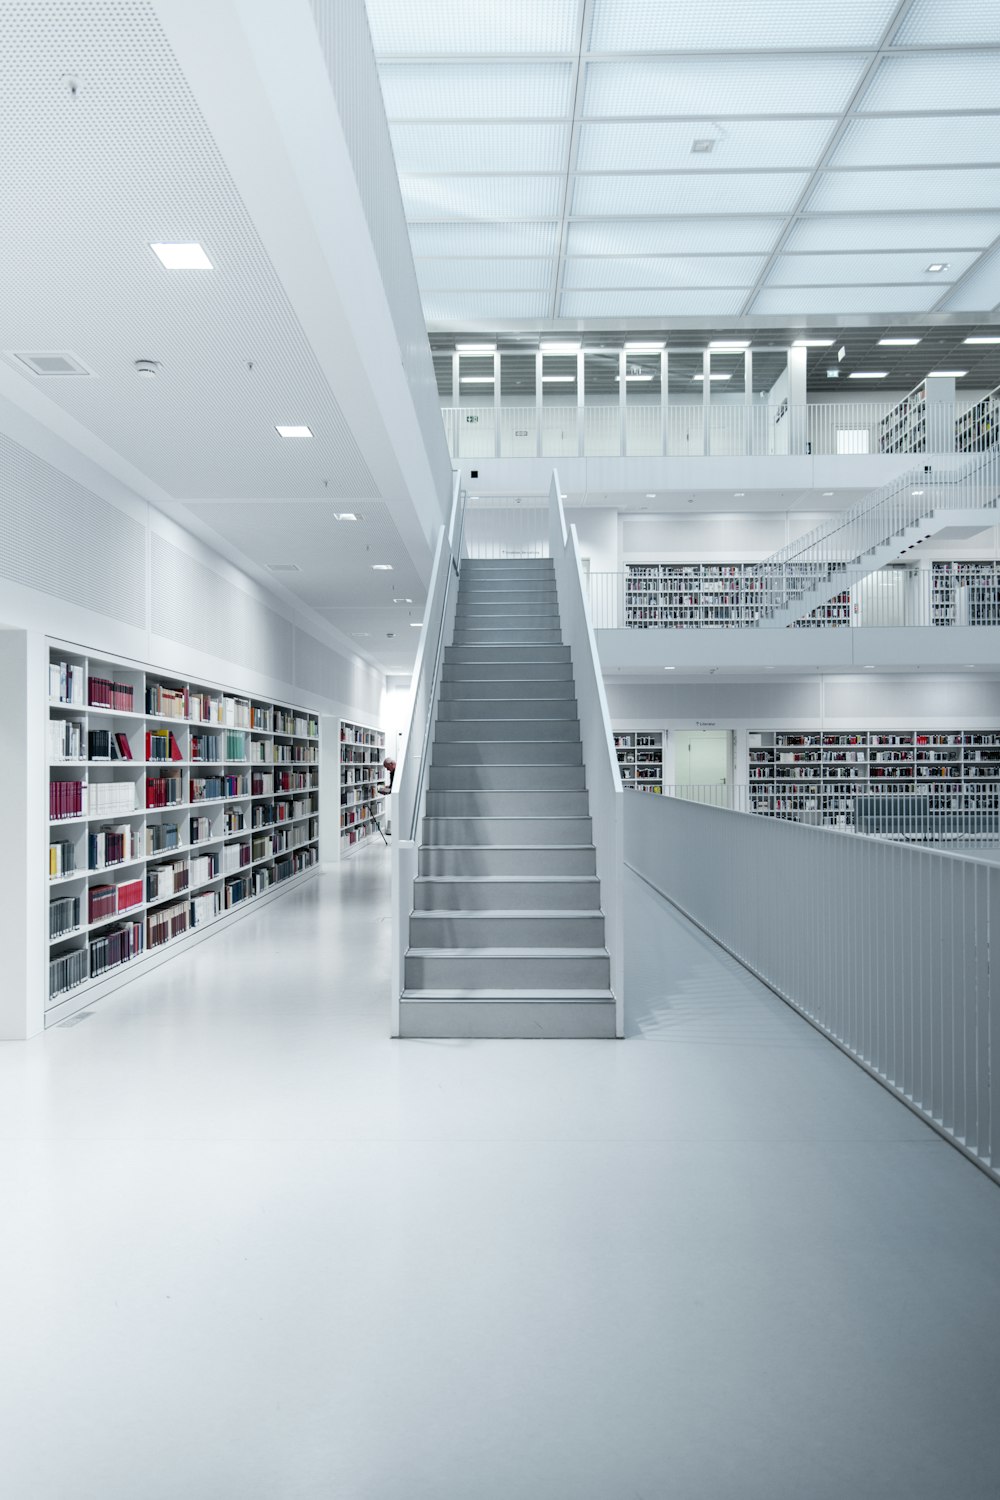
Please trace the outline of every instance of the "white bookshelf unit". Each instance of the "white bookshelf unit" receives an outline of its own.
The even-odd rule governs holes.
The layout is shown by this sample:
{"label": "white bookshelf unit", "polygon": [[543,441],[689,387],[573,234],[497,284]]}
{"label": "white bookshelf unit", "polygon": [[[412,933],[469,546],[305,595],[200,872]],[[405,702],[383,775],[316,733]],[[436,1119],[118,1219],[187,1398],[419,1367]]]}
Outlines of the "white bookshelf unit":
{"label": "white bookshelf unit", "polygon": [[354,852],[373,836],[378,839],[375,819],[384,827],[384,798],[379,788],[388,778],[382,764],[385,757],[385,732],[377,727],[340,720],[340,826],[339,853],[341,858]]}
{"label": "white bookshelf unit", "polygon": [[830,826],[855,826],[858,799],[897,797],[911,809],[915,798],[926,799],[926,808],[942,827],[950,826],[957,837],[965,828],[977,827],[995,836],[1000,810],[1000,729],[980,731],[750,731],[748,741],[748,773],[752,811]]}
{"label": "white bookshelf unit", "polygon": [[932,566],[932,618],[935,626],[967,625],[972,626],[1000,626],[1000,563],[993,561],[933,561]]}
{"label": "white bookshelf unit", "polygon": [[[764,584],[760,566],[752,563],[625,563],[625,626],[632,629],[735,628],[751,626],[760,618]],[[797,627],[849,626],[851,622],[851,598],[846,590],[813,611],[807,618],[795,622]],[[802,564],[801,578],[789,577],[789,585],[810,586],[816,565]]]}
{"label": "white bookshelf unit", "polygon": [[956,419],[956,450],[960,452],[986,452],[995,446],[1000,425],[1000,386],[976,402]]}
{"label": "white bookshelf unit", "polygon": [[616,753],[624,789],[662,795],[663,783],[663,761],[664,735],[662,731],[640,730],[615,732],[614,737]]}
{"label": "white bookshelf unit", "polygon": [[881,419],[879,449],[883,453],[915,453],[927,451],[927,385],[924,381],[907,394]]}
{"label": "white bookshelf unit", "polygon": [[312,872],[318,865],[319,809],[318,772],[319,726],[315,713],[211,684],[188,681],[134,661],[92,656],[71,645],[50,641],[48,699],[49,820],[49,958],[45,1024],[61,1020],[177,945],[204,935],[204,929]]}

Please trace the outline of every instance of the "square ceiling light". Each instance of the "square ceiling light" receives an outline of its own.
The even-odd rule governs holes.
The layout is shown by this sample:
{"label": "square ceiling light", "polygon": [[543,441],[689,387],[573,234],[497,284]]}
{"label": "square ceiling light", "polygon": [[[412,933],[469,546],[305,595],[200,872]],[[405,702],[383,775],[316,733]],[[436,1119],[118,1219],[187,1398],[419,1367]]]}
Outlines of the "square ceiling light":
{"label": "square ceiling light", "polygon": [[177,243],[155,242],[150,247],[161,263],[167,270],[212,270],[213,266],[200,243],[194,242]]}
{"label": "square ceiling light", "polygon": [[575,53],[577,40],[578,0],[508,0],[500,7],[495,0],[461,0],[461,4],[430,0],[418,5],[410,0],[367,0],[368,21],[376,54],[380,56],[451,54]]}
{"label": "square ceiling light", "polygon": [[313,434],[310,428],[305,425],[288,425],[276,424],[276,430],[281,438],[311,438]]}
{"label": "square ceiling light", "polygon": [[564,119],[571,113],[576,66],[568,62],[462,62],[450,63],[380,63],[379,78],[388,119],[487,119],[491,120]]}
{"label": "square ceiling light", "polygon": [[680,52],[748,49],[876,47],[897,7],[896,0],[839,0],[835,6],[804,4],[799,0],[768,0],[768,5],[708,3],[703,0],[672,0],[668,3],[636,4],[636,0],[594,0],[589,49],[596,52]]}
{"label": "square ceiling light", "polygon": [[[647,58],[588,63],[586,67],[583,116],[616,118],[680,116],[696,120],[705,116],[706,102],[729,115],[802,114],[837,114],[846,108],[858,86],[867,61],[857,56],[804,53],[770,56],[750,53],[738,56]],[[704,131],[691,125],[691,138]]]}

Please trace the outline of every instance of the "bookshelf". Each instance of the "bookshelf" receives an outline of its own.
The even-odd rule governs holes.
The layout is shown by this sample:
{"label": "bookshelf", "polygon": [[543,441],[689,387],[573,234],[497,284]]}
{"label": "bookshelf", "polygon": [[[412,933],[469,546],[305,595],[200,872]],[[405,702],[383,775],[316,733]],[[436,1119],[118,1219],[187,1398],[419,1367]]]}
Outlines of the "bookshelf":
{"label": "bookshelf", "polygon": [[854,826],[856,798],[895,795],[926,798],[929,809],[938,814],[995,816],[1000,806],[1000,731],[752,731],[748,738],[748,775],[751,811],[831,826]]}
{"label": "bookshelf", "polygon": [[[753,626],[760,619],[764,587],[761,569],[757,564],[699,563],[625,563],[625,626],[632,629],[735,628]],[[798,628],[851,625],[851,593],[845,590],[795,623]],[[813,580],[816,565],[802,564],[801,575],[788,578],[791,587],[809,588]]]}
{"label": "bookshelf", "polygon": [[927,451],[927,387],[924,381],[907,394],[880,420],[879,450],[883,453],[914,453]]}
{"label": "bookshelf", "polygon": [[192,682],[127,660],[91,656],[70,645],[48,642],[49,859],[49,958],[45,1024],[60,1020],[111,987],[236,911],[308,875],[318,864],[319,810],[319,722],[310,711],[210,684]]}
{"label": "bookshelf", "polygon": [[385,757],[385,732],[377,727],[340,720],[340,762],[339,771],[340,819],[339,856],[343,858],[368,842],[373,835],[377,841],[376,819],[384,826],[385,799],[379,790],[387,775],[382,764]]}
{"label": "bookshelf", "polygon": [[933,561],[932,566],[932,618],[935,626],[969,625],[974,626],[1000,626],[1000,562],[990,561]]}
{"label": "bookshelf", "polygon": [[960,452],[986,452],[997,444],[998,424],[1000,420],[1000,387],[997,387],[959,416],[956,421],[956,450]]}
{"label": "bookshelf", "polygon": [[623,788],[662,795],[664,735],[662,731],[646,730],[624,732],[616,732],[614,736],[615,747]]}

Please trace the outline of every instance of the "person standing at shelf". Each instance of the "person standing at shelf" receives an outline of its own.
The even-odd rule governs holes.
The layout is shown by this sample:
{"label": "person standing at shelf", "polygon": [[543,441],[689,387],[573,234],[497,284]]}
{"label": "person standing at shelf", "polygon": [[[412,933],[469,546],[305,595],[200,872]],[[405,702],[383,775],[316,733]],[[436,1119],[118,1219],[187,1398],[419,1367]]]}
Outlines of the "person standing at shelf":
{"label": "person standing at shelf", "polygon": [[[387,774],[387,778],[379,784],[378,791],[381,796],[388,797],[391,791],[396,767],[396,761],[390,758],[383,759],[382,765]],[[386,813],[386,832],[391,834],[392,830],[387,808]],[[376,827],[379,821],[375,818]],[[379,828],[380,834],[383,829]]]}

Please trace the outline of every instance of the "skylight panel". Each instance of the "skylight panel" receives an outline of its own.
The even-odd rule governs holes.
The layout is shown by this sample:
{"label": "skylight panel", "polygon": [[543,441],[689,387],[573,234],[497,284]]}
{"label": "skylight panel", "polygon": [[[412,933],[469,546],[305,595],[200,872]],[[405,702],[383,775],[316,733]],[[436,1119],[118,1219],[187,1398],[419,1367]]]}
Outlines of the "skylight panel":
{"label": "skylight panel", "polygon": [[[719,171],[750,167],[815,167],[823,152],[837,123],[833,120],[807,121],[732,121],[709,125],[685,122],[669,122],[614,124],[585,124],[581,131],[577,168],[581,172],[645,170],[691,170]],[[695,140],[712,140],[712,150],[694,151]]]}
{"label": "skylight panel", "polygon": [[472,174],[492,172],[558,172],[565,169],[569,128],[568,124],[410,123],[390,127],[397,169],[400,174],[431,175],[438,173],[466,172]]}
{"label": "skylight panel", "polygon": [[399,179],[407,217],[419,220],[435,220],[448,217],[487,219],[519,218],[532,219],[557,216],[560,208],[562,179],[554,176],[530,178],[404,176]]}
{"label": "skylight panel", "polygon": [[411,246],[415,257],[458,256],[529,257],[555,255],[559,244],[559,225],[553,222],[453,223],[415,223],[410,226]]}
{"label": "skylight panel", "polygon": [[903,46],[965,43],[1000,44],[1000,13],[996,6],[977,0],[916,0],[893,38],[893,45]]}
{"label": "skylight panel", "polygon": [[560,314],[563,318],[703,316],[708,317],[736,315],[745,300],[750,288],[738,289],[591,291],[576,291],[563,293]]}
{"label": "skylight panel", "polygon": [[841,250],[918,249],[935,252],[959,247],[982,248],[992,243],[1000,233],[1000,212],[972,212],[974,213],[863,214],[801,220],[794,227],[786,245],[787,250],[820,252]]}
{"label": "skylight panel", "polygon": [[591,287],[616,288],[673,287],[726,287],[750,285],[756,280],[765,263],[763,257],[719,256],[634,258],[628,259],[610,258],[568,259],[564,270],[564,284],[567,289],[581,289]]}
{"label": "skylight panel", "polygon": [[589,48],[593,51],[672,51],[722,49],[764,49],[818,46],[833,47],[873,46],[878,44],[897,6],[896,0],[837,0],[836,6],[800,0],[771,0],[765,5],[756,0],[677,0],[656,4],[636,4],[636,0],[595,0]]}
{"label": "skylight panel", "polygon": [[434,259],[415,262],[420,287],[425,290],[454,288],[492,290],[498,289],[521,290],[545,290],[551,285],[553,273],[553,259],[527,260]]}
{"label": "skylight panel", "polygon": [[927,271],[927,252],[913,251],[902,254],[888,253],[834,254],[793,254],[780,256],[768,277],[768,285],[797,286],[846,283],[870,285],[882,283],[915,283],[933,279],[939,286],[942,281],[953,281],[976,260],[977,252],[950,253],[947,272],[932,276]]}
{"label": "skylight panel", "polygon": [[894,119],[859,119],[851,122],[836,149],[831,164],[838,167],[925,165],[1000,162],[1000,117],[993,115],[973,115]]}
{"label": "skylight panel", "polygon": [[849,55],[798,54],[761,57],[753,56],[681,57],[590,63],[586,67],[584,114],[589,118],[600,116],[691,116],[713,122],[722,112],[728,115],[805,113],[811,115],[840,112],[847,105],[862,76],[865,60]]}
{"label": "skylight panel", "polygon": [[752,315],[775,314],[786,315],[809,314],[832,315],[836,314],[921,312],[929,310],[940,297],[940,290],[932,286],[832,286],[820,288],[765,288],[758,295],[749,311]]}
{"label": "skylight panel", "polygon": [[573,214],[591,216],[693,214],[710,213],[721,208],[731,212],[761,213],[791,211],[809,180],[807,173],[710,174],[619,177],[578,177],[573,199]]}
{"label": "skylight panel", "polygon": [[572,107],[574,68],[569,62],[457,62],[453,63],[383,63],[378,70],[388,119],[566,118]]}
{"label": "skylight panel", "polygon": [[912,209],[944,210],[948,209],[995,208],[1000,201],[1000,169],[971,169],[883,172],[831,172],[823,174],[807,205],[809,211]]}
{"label": "skylight panel", "polygon": [[858,113],[889,111],[911,111],[915,108],[930,110],[1000,109],[1000,64],[995,54],[957,53],[930,53],[886,58],[880,64],[858,107]]}
{"label": "skylight panel", "polygon": [[588,221],[571,222],[568,228],[567,252],[571,255],[616,255],[697,254],[723,247],[734,252],[771,251],[786,221],[778,216],[771,218],[731,218]]}
{"label": "skylight panel", "polygon": [[492,0],[412,0],[366,0],[374,49],[379,55],[487,53],[525,53],[568,52],[576,50],[577,0],[506,0],[502,6]]}

